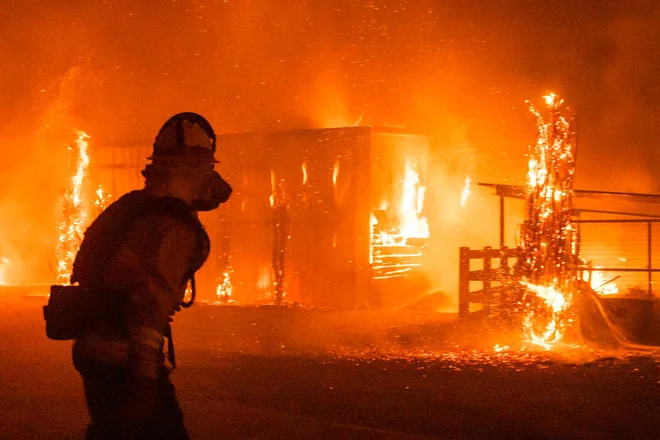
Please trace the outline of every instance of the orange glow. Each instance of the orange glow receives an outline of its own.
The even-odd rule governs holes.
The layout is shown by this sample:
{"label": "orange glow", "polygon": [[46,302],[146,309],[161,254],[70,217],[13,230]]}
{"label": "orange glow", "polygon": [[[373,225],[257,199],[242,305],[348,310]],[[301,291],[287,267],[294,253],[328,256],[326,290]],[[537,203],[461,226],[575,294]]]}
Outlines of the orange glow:
{"label": "orange glow", "polygon": [[546,349],[551,349],[552,345],[562,340],[563,336],[560,323],[562,318],[561,314],[565,311],[570,303],[566,295],[554,287],[550,286],[541,286],[523,282],[522,284],[526,286],[531,292],[535,293],[536,297],[543,300],[551,312],[546,318],[547,322],[542,332],[537,331],[535,324],[535,318],[533,313],[528,313],[523,322],[525,332],[529,342],[543,347]]}
{"label": "orange glow", "polygon": [[222,275],[217,285],[216,290],[216,294],[219,300],[226,301],[231,298],[233,291],[233,286],[231,282],[231,277],[230,270],[225,270]]}
{"label": "orange glow", "polygon": [[530,104],[530,110],[536,118],[538,134],[536,144],[530,148],[527,178],[527,230],[522,247],[525,257],[525,279],[521,282],[531,295],[525,302],[526,314],[523,321],[525,335],[530,343],[549,349],[564,338],[566,329],[570,321],[566,312],[571,306],[576,288],[577,272],[576,238],[571,224],[573,179],[577,146],[570,122],[559,114],[559,108],[564,102],[553,93],[543,97],[551,120],[546,122],[540,112]]}
{"label": "orange glow", "polygon": [[[619,290],[616,284],[605,278],[605,273],[601,271],[592,271],[590,279],[590,285],[593,290],[597,293],[603,295],[611,295],[619,293]],[[600,268],[597,265],[596,268]]]}
{"label": "orange glow", "polygon": [[334,187],[336,188],[338,173],[339,175],[339,160],[335,160],[335,162],[333,168],[333,174],[332,178],[333,186]]}
{"label": "orange glow", "polygon": [[71,185],[66,191],[61,201],[61,213],[62,219],[59,225],[59,240],[56,251],[58,261],[57,266],[57,282],[64,284],[69,284],[73,263],[89,219],[89,212],[83,199],[85,178],[89,164],[88,143],[89,136],[84,131],[78,131],[75,143],[77,154],[76,171],[71,180]]}
{"label": "orange glow", "polygon": [[[302,164],[303,182],[302,180],[303,186],[307,184],[308,179],[307,166],[306,162],[303,162]],[[274,177],[272,177],[272,184],[274,188]]]}
{"label": "orange glow", "polygon": [[103,189],[101,185],[99,185],[96,191],[96,198],[94,204],[96,211],[97,215],[104,211],[106,207],[110,204],[112,198],[112,194],[106,194]]}
{"label": "orange glow", "polygon": [[551,92],[547,95],[543,96],[544,102],[545,100],[546,105],[550,107],[555,106],[555,104],[560,105],[563,101],[558,102],[556,103],[557,96],[556,94]]}
{"label": "orange glow", "polygon": [[6,285],[7,283],[7,272],[9,265],[10,260],[6,257],[0,257],[0,285]]}
{"label": "orange glow", "polygon": [[[396,217],[399,221],[398,225],[381,225],[373,211],[370,218],[371,231],[370,262],[374,272],[373,279],[385,279],[405,276],[414,268],[420,266],[419,258],[423,256],[423,250],[426,245],[424,240],[430,236],[427,219],[422,214],[424,204],[425,188],[421,183],[419,176],[410,163],[406,163],[402,186],[401,201],[397,207]],[[381,204],[379,211],[386,212],[389,205],[387,201]]]}
{"label": "orange glow", "polygon": [[[275,198],[276,186],[275,175],[274,170],[271,170],[271,193],[269,197],[269,203],[271,207],[274,207],[275,203]],[[304,165],[303,163],[303,171],[305,170]],[[306,174],[304,174],[304,178],[306,178]]]}
{"label": "orange glow", "polygon": [[465,207],[471,193],[471,179],[468,175],[465,180],[465,184],[461,195],[461,207]]}
{"label": "orange glow", "polygon": [[496,344],[493,348],[495,352],[497,352],[499,353],[510,349],[510,347],[506,345],[505,346],[501,346],[498,344]]}
{"label": "orange glow", "polygon": [[399,212],[401,220],[400,232],[404,239],[410,237],[429,238],[429,226],[426,218],[420,215],[422,214],[425,192],[425,187],[420,184],[419,175],[408,162],[406,169],[404,178],[402,199]]}
{"label": "orange glow", "polygon": [[263,265],[260,267],[258,277],[256,284],[256,288],[263,293],[270,292],[274,282],[273,278],[272,269],[269,265]]}

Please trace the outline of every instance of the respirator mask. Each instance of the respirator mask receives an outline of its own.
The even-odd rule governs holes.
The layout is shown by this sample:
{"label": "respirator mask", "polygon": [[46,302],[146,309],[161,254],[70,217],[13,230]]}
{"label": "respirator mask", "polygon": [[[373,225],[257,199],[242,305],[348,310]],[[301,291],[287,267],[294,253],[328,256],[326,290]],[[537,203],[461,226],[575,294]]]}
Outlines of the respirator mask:
{"label": "respirator mask", "polygon": [[200,190],[199,197],[192,200],[192,207],[197,211],[210,211],[216,209],[221,204],[227,202],[232,192],[232,187],[222,178],[218,172],[213,171]]}

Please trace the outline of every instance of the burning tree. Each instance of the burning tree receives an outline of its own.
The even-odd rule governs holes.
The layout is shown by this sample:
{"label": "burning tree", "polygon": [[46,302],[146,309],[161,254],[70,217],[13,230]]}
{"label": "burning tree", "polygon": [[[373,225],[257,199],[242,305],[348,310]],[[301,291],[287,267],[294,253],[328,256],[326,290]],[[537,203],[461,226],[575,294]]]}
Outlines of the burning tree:
{"label": "burning tree", "polygon": [[572,118],[564,117],[561,113],[563,100],[552,94],[545,97],[547,115],[546,119],[530,102],[530,109],[537,119],[538,132],[537,143],[529,148],[529,169],[527,177],[526,218],[522,231],[519,262],[523,284],[527,289],[523,301],[526,311],[524,321],[526,335],[531,342],[547,347],[563,338],[570,320],[571,306],[577,291],[578,273],[577,236],[573,232],[572,218],[572,199],[577,149],[576,134]]}
{"label": "burning tree", "polygon": [[[96,199],[92,203],[85,197],[87,175],[90,159],[88,152],[88,142],[89,136],[83,131],[77,131],[77,138],[74,143],[76,152],[75,165],[75,172],[60,201],[60,214],[61,220],[58,225],[59,238],[56,250],[57,264],[57,282],[65,285],[69,283],[74,260],[83,238],[84,232],[91,220],[93,214],[97,215],[104,210],[110,200],[110,195],[105,194],[101,186],[96,189]],[[90,213],[92,206],[95,212]],[[69,150],[75,149],[69,145]]]}
{"label": "burning tree", "polygon": [[58,226],[59,232],[59,239],[56,251],[58,263],[57,268],[57,281],[63,284],[68,284],[71,273],[75,255],[80,245],[89,214],[87,207],[83,199],[83,185],[89,163],[88,146],[87,140],[89,136],[83,131],[79,131],[75,143],[77,150],[76,170],[74,175],[71,179],[71,184],[66,189],[61,201],[60,210],[61,220]]}

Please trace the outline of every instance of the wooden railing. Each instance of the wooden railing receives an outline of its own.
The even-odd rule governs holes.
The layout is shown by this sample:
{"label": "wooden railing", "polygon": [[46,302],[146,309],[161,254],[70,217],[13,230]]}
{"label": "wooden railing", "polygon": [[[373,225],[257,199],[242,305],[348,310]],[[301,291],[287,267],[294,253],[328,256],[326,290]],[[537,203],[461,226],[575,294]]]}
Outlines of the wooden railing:
{"label": "wooden railing", "polygon": [[[487,247],[480,249],[471,249],[467,247],[461,247],[459,258],[459,317],[466,317],[469,313],[471,303],[482,304],[483,309],[486,314],[494,304],[497,297],[502,299],[502,286],[510,279],[512,271],[509,259],[517,259],[518,249],[505,247],[498,249]],[[475,259],[482,260],[482,269],[472,270],[470,262]],[[473,291],[470,290],[470,281],[482,282],[481,289]],[[493,268],[493,259],[499,266]],[[493,286],[493,283],[498,283],[498,286]]]}

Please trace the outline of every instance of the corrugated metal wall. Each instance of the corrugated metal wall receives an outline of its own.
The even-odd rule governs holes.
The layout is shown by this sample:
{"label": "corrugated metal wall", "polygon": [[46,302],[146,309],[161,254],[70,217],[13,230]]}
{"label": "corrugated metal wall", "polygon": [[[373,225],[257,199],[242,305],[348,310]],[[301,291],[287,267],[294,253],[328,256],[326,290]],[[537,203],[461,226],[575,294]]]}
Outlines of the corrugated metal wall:
{"label": "corrugated metal wall", "polygon": [[[633,272],[619,271],[602,271],[603,282],[619,277],[609,285],[616,285],[620,295],[642,296],[648,294],[650,281],[658,280],[658,274],[653,274],[649,281],[649,273],[642,271],[650,266],[656,269],[660,268],[660,223],[654,223],[608,222],[606,223],[590,223],[580,224],[581,248],[581,256],[591,262],[592,268],[612,268],[632,270],[638,270]],[[659,288],[654,288],[651,283],[651,290],[657,297]]]}

